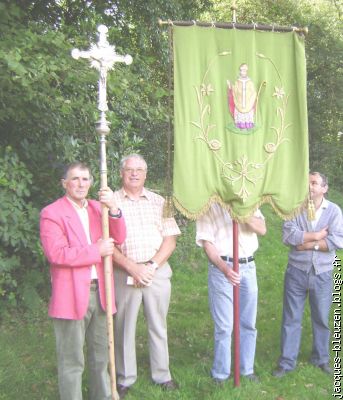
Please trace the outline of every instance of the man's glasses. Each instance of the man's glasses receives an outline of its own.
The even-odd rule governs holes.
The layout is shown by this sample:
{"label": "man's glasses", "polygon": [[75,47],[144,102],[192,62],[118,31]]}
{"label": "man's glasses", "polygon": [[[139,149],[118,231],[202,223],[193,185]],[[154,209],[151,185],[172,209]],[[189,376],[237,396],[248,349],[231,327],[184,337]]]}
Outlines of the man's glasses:
{"label": "man's glasses", "polygon": [[125,172],[129,174],[137,173],[138,174],[142,174],[147,171],[143,168],[136,168],[138,169],[130,168],[124,168],[124,172]]}

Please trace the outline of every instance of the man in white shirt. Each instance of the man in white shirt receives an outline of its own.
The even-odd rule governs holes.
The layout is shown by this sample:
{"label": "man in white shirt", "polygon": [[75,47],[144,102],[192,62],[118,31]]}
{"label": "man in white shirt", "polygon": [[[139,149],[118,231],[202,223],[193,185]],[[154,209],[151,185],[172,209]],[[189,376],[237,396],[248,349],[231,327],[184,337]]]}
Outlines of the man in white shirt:
{"label": "man in white shirt", "polygon": [[228,211],[216,203],[211,205],[207,213],[200,217],[196,223],[196,243],[203,248],[209,260],[208,287],[210,308],[214,324],[214,360],[211,372],[212,377],[217,383],[221,383],[229,378],[231,369],[231,339],[233,324],[233,286],[240,285],[240,340],[241,344],[240,359],[240,373],[251,381],[258,382],[258,378],[254,372],[254,362],[257,332],[255,327],[257,310],[257,296],[258,292],[254,254],[258,247],[257,234],[263,235],[267,232],[263,214],[258,210],[244,223],[239,225],[238,239],[239,243],[239,274],[233,270],[233,223]]}

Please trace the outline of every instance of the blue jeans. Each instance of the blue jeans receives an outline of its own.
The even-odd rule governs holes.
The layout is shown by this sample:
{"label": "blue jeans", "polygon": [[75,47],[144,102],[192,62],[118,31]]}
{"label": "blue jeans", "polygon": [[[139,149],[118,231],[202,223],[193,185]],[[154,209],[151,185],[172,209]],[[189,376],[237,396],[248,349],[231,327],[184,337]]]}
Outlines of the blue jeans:
{"label": "blue jeans", "polygon": [[[222,379],[226,379],[230,376],[231,364],[231,338],[233,326],[233,286],[219,269],[210,263],[209,265],[208,282],[209,301],[211,313],[214,323],[214,360],[211,372],[213,378]],[[254,373],[254,362],[256,345],[257,331],[255,325],[256,321],[258,289],[257,284],[255,263],[251,262],[246,264],[240,264],[241,283],[239,291],[240,295],[240,374],[247,375]]]}
{"label": "blue jeans", "polygon": [[330,309],[332,300],[332,270],[316,275],[313,268],[308,273],[297,268],[288,266],[285,275],[283,309],[283,316],[281,338],[281,356],[279,360],[279,366],[286,370],[291,370],[295,368],[300,346],[303,314],[306,299],[308,293],[310,306],[313,336],[313,341],[311,362],[315,365],[321,365],[329,362],[329,343],[330,339],[329,320]]}

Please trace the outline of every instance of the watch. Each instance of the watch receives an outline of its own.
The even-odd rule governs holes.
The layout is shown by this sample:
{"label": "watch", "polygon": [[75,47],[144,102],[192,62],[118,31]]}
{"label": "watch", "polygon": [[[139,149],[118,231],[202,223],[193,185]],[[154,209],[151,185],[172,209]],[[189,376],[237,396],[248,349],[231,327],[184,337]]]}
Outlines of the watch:
{"label": "watch", "polygon": [[158,263],[152,260],[150,260],[146,263],[148,263],[155,269],[153,270],[157,270],[159,266]]}
{"label": "watch", "polygon": [[319,245],[320,244],[316,243],[313,248],[316,252],[317,251],[319,250]]}
{"label": "watch", "polygon": [[109,211],[111,210],[108,211],[110,217],[115,218],[121,218],[122,214],[122,212],[120,208],[118,208],[118,212],[117,214],[113,214]]}

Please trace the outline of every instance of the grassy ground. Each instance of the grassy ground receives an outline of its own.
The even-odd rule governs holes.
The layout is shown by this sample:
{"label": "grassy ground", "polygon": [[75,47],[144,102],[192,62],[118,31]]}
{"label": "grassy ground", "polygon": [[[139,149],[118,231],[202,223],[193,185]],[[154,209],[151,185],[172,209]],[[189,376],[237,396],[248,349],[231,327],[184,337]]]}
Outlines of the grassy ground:
{"label": "grassy ground", "polygon": [[[263,210],[267,220],[268,234],[260,240],[260,251],[256,254],[259,286],[258,333],[257,352],[255,362],[256,372],[261,378],[261,384],[255,384],[241,379],[241,387],[234,388],[232,378],[222,387],[215,386],[209,377],[212,360],[213,346],[213,326],[208,309],[207,294],[207,262],[202,251],[194,245],[194,223],[185,223],[182,227],[183,234],[171,261],[174,270],[172,299],[169,315],[169,340],[171,371],[180,388],[177,392],[165,393],[151,383],[150,378],[146,332],[143,316],[140,316],[137,332],[138,380],[128,395],[126,399],[153,399],[212,400],[237,399],[274,400],[327,399],[332,398],[333,379],[307,363],[311,350],[311,330],[308,307],[306,308],[303,326],[302,342],[297,369],[282,379],[276,379],[271,376],[271,372],[275,366],[279,355],[280,327],[282,306],[283,277],[287,259],[287,248],[281,244],[281,222],[267,205]],[[0,400],[58,400],[57,390],[55,346],[51,323],[46,315],[46,305],[42,305],[42,310],[34,314],[14,315],[1,323],[0,330]],[[331,198],[342,206],[343,198],[337,193]],[[87,373],[84,377],[85,399],[87,390]],[[338,255],[342,260],[342,251]]]}

